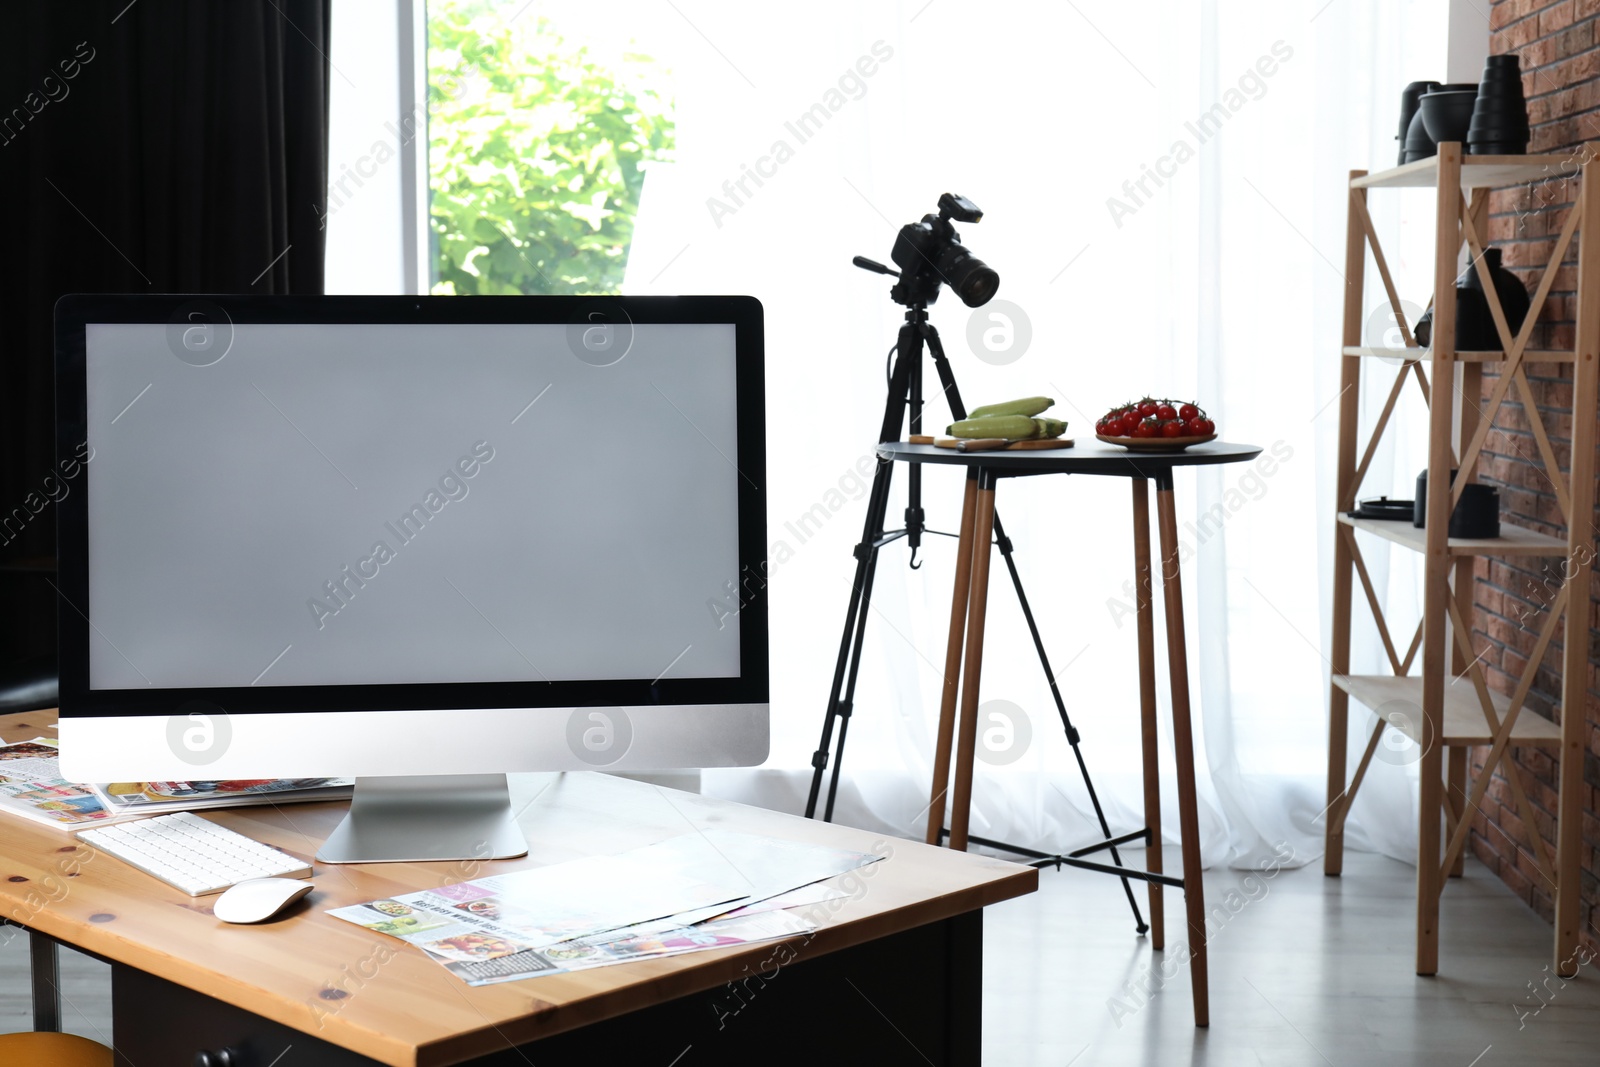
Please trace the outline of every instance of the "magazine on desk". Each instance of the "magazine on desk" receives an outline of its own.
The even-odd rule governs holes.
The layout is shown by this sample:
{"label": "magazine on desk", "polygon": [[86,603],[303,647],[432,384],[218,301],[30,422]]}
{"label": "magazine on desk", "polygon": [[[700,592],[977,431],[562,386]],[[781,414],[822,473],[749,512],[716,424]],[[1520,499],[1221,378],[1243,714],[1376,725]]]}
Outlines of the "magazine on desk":
{"label": "magazine on desk", "polygon": [[684,835],[614,856],[598,856],[486,877],[329,911],[330,915],[413,944],[470,985],[484,985],[809,933],[816,924],[786,909],[833,900],[846,894],[818,882],[880,860],[882,856],[720,830]]}
{"label": "magazine on desk", "polygon": [[236,781],[150,782],[98,785],[74,783],[61,778],[57,740],[37,737],[31,741],[0,745],[0,810],[49,826],[70,831],[168,812],[263,803],[287,803],[350,797],[354,780],[325,778]]}
{"label": "magazine on desk", "polygon": [[260,803],[290,803],[350,798],[354,781],[348,778],[302,778],[267,780],[205,780],[97,784],[92,787],[106,809],[116,815],[143,815]]}
{"label": "magazine on desk", "polygon": [[0,810],[64,830],[76,830],[92,824],[103,824],[115,821],[91,787],[69,782],[60,777],[59,758],[56,740],[47,738],[36,738],[31,741],[0,745]]}

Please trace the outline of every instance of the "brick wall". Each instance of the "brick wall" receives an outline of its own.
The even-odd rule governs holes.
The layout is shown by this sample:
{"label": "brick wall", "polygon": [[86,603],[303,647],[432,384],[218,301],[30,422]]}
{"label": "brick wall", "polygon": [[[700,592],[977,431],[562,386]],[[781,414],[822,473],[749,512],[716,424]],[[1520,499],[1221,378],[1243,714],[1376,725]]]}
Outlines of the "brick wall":
{"label": "brick wall", "polygon": [[[1570,154],[1574,164],[1584,159],[1585,144],[1600,144],[1600,0],[1496,0],[1491,6],[1491,53],[1520,55],[1532,131],[1529,152]],[[1509,695],[1525,670],[1553,588],[1560,584],[1563,559],[1478,557],[1475,562],[1473,643],[1484,655],[1491,685]],[[1536,670],[1527,711],[1560,719],[1561,643],[1576,638],[1588,642],[1586,729],[1581,930],[1591,949],[1600,943],[1600,857],[1600,587],[1600,574],[1571,616],[1587,623],[1583,636],[1560,632]],[[1507,399],[1487,440],[1479,474],[1499,487],[1506,519],[1564,538],[1560,510],[1544,474],[1525,408]],[[1504,260],[1532,290],[1568,215],[1577,183],[1557,174],[1547,181],[1491,192],[1490,239],[1504,250]],[[1523,825],[1505,781],[1496,777],[1474,819],[1470,844],[1475,854],[1548,922],[1553,918],[1553,891],[1522,845]],[[1561,466],[1568,467],[1573,420],[1571,364],[1528,364],[1531,387]],[[1576,258],[1568,254],[1530,344],[1532,348],[1571,348],[1574,342]],[[1545,750],[1521,749],[1512,752],[1523,771],[1537,829],[1553,847],[1558,765]],[[1474,775],[1480,771],[1487,748],[1472,753]],[[1484,397],[1495,386],[1495,375],[1485,372]],[[1578,417],[1600,419],[1592,410]]]}

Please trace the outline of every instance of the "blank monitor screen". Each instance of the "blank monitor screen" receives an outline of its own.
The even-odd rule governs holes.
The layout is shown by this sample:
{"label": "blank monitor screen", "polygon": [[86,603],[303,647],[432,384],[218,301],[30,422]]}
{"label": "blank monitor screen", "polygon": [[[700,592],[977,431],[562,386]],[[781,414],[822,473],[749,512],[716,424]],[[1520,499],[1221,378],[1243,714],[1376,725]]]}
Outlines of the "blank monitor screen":
{"label": "blank monitor screen", "polygon": [[89,499],[89,599],[98,640],[90,640],[91,687],[301,685],[655,678],[670,669],[699,677],[732,677],[739,671],[739,629],[715,627],[704,603],[739,573],[737,456],[733,324],[640,324],[627,359],[600,369],[573,358],[563,325],[242,325],[225,359],[199,369],[173,357],[161,324],[90,324],[86,332],[88,422],[94,487]]}

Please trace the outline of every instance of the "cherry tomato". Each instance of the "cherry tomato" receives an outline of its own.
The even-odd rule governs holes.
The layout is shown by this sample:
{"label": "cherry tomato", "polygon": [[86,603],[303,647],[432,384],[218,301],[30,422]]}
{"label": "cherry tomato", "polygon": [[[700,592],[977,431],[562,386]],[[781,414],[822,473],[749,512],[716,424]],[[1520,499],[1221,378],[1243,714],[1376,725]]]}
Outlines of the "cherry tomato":
{"label": "cherry tomato", "polygon": [[1175,419],[1162,424],[1160,430],[1162,438],[1176,438],[1184,435],[1184,427],[1183,423]]}
{"label": "cherry tomato", "polygon": [[1204,432],[1200,427],[1204,421],[1196,417],[1192,417],[1181,420],[1185,436],[1200,436]]}
{"label": "cherry tomato", "polygon": [[1209,435],[1215,433],[1215,424],[1213,420],[1207,419],[1199,419],[1195,432],[1199,435]]}
{"label": "cherry tomato", "polygon": [[1134,430],[1140,423],[1138,416],[1130,413],[1122,416],[1118,423],[1116,436],[1131,436]]}
{"label": "cherry tomato", "polygon": [[1187,422],[1196,418],[1199,416],[1199,409],[1193,404],[1185,403],[1178,408],[1177,417]]}
{"label": "cherry tomato", "polygon": [[1155,416],[1164,422],[1177,418],[1177,411],[1170,404],[1162,403],[1156,409]]}
{"label": "cherry tomato", "polygon": [[1156,423],[1150,420],[1142,420],[1133,429],[1129,436],[1136,438],[1149,438],[1157,436],[1158,432],[1158,427]]}
{"label": "cherry tomato", "polygon": [[1142,418],[1147,418],[1156,415],[1159,404],[1152,400],[1147,400],[1138,404],[1137,409],[1138,415]]}

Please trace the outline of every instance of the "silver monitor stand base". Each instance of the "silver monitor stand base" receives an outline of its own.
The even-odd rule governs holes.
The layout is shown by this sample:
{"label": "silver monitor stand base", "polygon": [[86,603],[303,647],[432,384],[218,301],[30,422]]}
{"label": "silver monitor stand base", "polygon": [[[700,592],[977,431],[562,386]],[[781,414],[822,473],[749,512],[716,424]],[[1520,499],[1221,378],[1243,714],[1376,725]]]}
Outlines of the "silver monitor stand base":
{"label": "silver monitor stand base", "polygon": [[358,777],[349,813],[324,843],[315,858],[327,863],[405,862],[502,859],[526,855],[528,848],[524,835],[516,823],[510,807],[508,784],[504,774]]}

